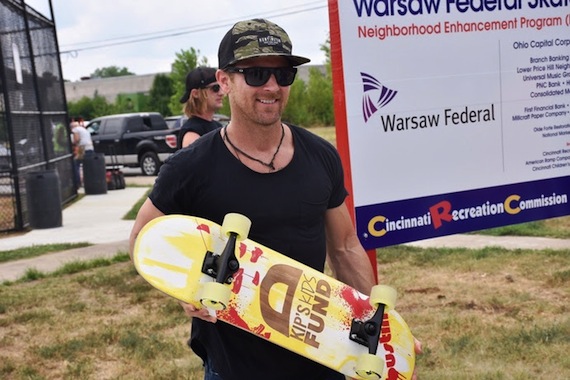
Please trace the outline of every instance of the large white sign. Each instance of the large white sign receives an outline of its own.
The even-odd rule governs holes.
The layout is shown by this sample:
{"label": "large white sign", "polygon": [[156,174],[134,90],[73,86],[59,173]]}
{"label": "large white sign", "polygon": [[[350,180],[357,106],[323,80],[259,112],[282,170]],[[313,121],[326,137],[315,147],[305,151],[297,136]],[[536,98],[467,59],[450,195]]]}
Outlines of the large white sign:
{"label": "large white sign", "polygon": [[437,236],[569,214],[570,170],[570,0],[345,0],[329,1],[335,94],[344,94],[344,99],[336,106],[345,108],[336,114],[340,138],[347,138],[345,162],[350,162],[353,198],[358,232],[364,247],[372,248]]}

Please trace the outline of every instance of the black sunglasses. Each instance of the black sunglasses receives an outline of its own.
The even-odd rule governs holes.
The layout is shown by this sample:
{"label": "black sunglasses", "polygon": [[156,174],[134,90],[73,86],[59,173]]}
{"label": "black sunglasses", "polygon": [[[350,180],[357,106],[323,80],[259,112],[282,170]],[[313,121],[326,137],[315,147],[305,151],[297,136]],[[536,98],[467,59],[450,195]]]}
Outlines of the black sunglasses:
{"label": "black sunglasses", "polygon": [[213,84],[215,85],[205,87],[205,89],[209,89],[213,91],[214,93],[218,93],[219,92],[221,88],[219,84]]}
{"label": "black sunglasses", "polygon": [[290,86],[294,80],[297,72],[297,68],[291,67],[272,68],[264,67],[254,67],[246,68],[228,67],[224,71],[235,73],[239,73],[243,74],[246,82],[249,86],[258,87],[267,83],[272,74],[273,74],[279,86]]}

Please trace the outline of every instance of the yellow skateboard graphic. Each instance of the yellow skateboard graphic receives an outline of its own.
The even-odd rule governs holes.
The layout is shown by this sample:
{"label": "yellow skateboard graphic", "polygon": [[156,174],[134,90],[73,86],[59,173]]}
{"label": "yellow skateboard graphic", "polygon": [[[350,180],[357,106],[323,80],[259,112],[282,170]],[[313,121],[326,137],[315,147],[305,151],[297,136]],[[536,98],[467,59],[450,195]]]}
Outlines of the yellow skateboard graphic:
{"label": "yellow skateboard graphic", "polygon": [[136,241],[133,258],[138,273],[154,287],[175,298],[199,307],[207,307],[221,321],[233,325],[353,378],[366,379],[409,380],[412,376],[415,360],[413,336],[403,318],[393,309],[396,297],[395,289],[385,286],[375,286],[370,296],[361,293],[341,282],[251,240],[247,239],[250,223],[248,219],[238,214],[227,214],[222,226],[202,218],[180,215],[168,215],[151,220],[141,231]]}

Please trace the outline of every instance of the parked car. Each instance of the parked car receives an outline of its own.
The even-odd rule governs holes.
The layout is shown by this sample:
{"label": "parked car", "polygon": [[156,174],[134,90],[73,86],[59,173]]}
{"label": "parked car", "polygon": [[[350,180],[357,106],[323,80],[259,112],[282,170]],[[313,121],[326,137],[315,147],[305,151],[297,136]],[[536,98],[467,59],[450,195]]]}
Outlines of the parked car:
{"label": "parked car", "polygon": [[93,119],[86,126],[92,136],[95,152],[105,154],[106,165],[120,164],[128,167],[140,167],[144,175],[157,175],[161,165],[170,155],[176,151],[178,130],[169,129],[163,116],[158,113],[130,113],[105,116]]}
{"label": "parked car", "polygon": [[165,117],[165,120],[169,129],[177,129],[181,127],[183,123],[187,118],[186,117],[182,115],[177,115],[179,116],[171,116]]}

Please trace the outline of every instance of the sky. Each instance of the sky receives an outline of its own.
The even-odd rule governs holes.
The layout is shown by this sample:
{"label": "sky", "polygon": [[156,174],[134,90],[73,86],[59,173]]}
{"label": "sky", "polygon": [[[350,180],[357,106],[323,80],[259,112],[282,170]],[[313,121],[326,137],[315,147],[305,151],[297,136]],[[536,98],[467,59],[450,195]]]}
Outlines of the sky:
{"label": "sky", "polygon": [[[236,21],[261,17],[277,23],[287,31],[293,43],[293,53],[310,58],[312,64],[324,64],[325,56],[319,47],[327,41],[329,29],[327,0],[264,0],[146,0],[52,0],[52,4],[57,33],[64,79],[74,81],[89,75],[99,68],[111,66],[125,67],[136,75],[169,72],[177,53],[194,47],[199,53],[199,57],[206,57],[210,66],[217,67],[217,53],[219,42]],[[51,20],[49,0],[25,0],[26,4],[32,7]]]}

